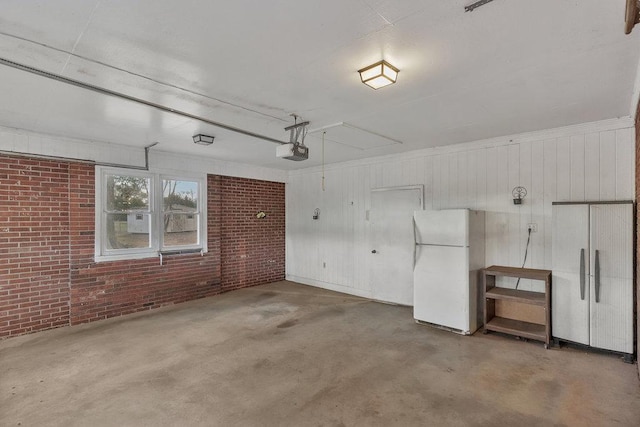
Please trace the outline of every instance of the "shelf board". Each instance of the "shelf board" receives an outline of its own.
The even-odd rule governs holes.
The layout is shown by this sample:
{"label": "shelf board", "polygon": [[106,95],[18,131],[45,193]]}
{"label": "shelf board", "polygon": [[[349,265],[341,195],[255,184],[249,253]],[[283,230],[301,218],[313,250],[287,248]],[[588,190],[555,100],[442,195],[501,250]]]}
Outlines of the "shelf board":
{"label": "shelf board", "polygon": [[521,303],[535,305],[544,307],[546,304],[546,295],[542,292],[535,292],[519,290],[507,288],[493,287],[486,291],[485,296],[487,298],[508,300]]}
{"label": "shelf board", "polygon": [[517,277],[527,279],[547,281],[551,278],[551,271],[547,270],[523,268],[502,266],[494,265],[483,270],[487,274],[494,276]]}
{"label": "shelf board", "polygon": [[485,329],[488,330],[504,333],[540,341],[546,342],[546,330],[545,326],[527,322],[499,317],[494,317],[485,325]]}

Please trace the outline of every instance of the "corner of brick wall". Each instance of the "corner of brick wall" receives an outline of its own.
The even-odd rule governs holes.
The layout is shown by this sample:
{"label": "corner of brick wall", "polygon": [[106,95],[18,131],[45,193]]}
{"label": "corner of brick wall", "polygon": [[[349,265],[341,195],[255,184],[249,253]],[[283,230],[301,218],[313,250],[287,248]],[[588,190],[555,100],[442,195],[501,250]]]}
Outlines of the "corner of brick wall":
{"label": "corner of brick wall", "polygon": [[[640,101],[637,108],[635,120],[636,143],[635,150],[636,157],[635,160],[635,180],[636,202],[636,231],[635,235],[636,241],[636,255],[634,264],[636,269],[636,299],[637,303],[636,312],[636,336],[640,331],[640,298],[637,297],[640,296],[640,270],[638,267],[638,260],[640,260],[640,210],[638,202],[640,199]],[[640,340],[636,338],[637,347],[636,350],[637,354],[640,354]],[[640,364],[638,364],[638,370],[640,375]]]}
{"label": "corner of brick wall", "polygon": [[[93,166],[73,165],[70,196],[71,206],[71,295],[71,325],[118,316],[214,295],[221,293],[219,226],[216,221],[208,222],[208,251],[204,255],[196,254],[170,255],[164,257],[162,266],[158,257],[144,259],[106,262],[93,262],[95,232],[94,228],[95,207],[94,170]],[[208,185],[208,216],[215,214],[219,204],[214,186]]]}
{"label": "corner of brick wall", "polygon": [[[218,178],[221,191],[221,277],[223,290],[229,290],[283,280],[285,276],[285,183],[222,176]],[[255,217],[259,211],[264,211],[267,217],[260,219]]]}
{"label": "corner of brick wall", "polygon": [[[88,164],[35,159],[15,156],[0,156],[0,322],[0,338],[63,326],[99,320],[218,294],[225,291],[284,279],[285,238],[284,233],[284,184],[214,175],[207,176],[207,253],[165,256],[161,266],[157,257],[146,259],[95,263],[94,258],[95,224],[95,166]],[[255,218],[259,209],[268,214],[265,219]]]}

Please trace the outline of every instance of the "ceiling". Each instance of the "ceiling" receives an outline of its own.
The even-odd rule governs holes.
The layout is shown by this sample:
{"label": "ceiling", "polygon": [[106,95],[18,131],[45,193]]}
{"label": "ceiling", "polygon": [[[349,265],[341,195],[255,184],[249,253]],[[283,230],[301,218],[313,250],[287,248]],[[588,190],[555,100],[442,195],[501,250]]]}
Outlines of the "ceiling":
{"label": "ceiling", "polygon": [[[275,143],[224,130],[203,122],[0,65],[0,125],[56,135],[142,147],[159,140],[154,150],[196,155],[280,169],[296,169],[321,164],[321,130],[326,128],[325,159],[327,163],[439,146],[630,115],[640,52],[639,31],[624,36],[625,0],[495,0],[467,14],[463,8],[474,0],[313,0],[233,1],[111,0],[1,0],[0,57],[32,67],[282,141],[289,141],[284,127],[293,124],[292,112],[310,121],[310,159],[301,163],[275,158]],[[384,58],[401,70],[396,84],[375,91],[361,84],[356,70]],[[213,146],[196,146],[190,137],[198,132],[217,136]]]}

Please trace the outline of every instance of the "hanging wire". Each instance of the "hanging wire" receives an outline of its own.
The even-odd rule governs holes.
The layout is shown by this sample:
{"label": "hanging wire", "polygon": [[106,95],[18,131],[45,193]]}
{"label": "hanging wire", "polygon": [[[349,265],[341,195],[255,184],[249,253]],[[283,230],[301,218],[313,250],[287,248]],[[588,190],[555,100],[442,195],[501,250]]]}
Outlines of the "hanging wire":
{"label": "hanging wire", "polygon": [[[524,257],[524,262],[523,260],[522,268],[524,268],[525,267],[528,251],[531,235],[532,230],[533,229],[529,228],[528,233],[528,237],[527,241],[526,246]],[[515,288],[516,289],[518,289],[520,281],[520,278],[518,278]]]}
{"label": "hanging wire", "polygon": [[325,190],[325,170],[324,172],[325,164],[325,137],[326,131],[323,131],[322,138],[322,189],[323,193]]}

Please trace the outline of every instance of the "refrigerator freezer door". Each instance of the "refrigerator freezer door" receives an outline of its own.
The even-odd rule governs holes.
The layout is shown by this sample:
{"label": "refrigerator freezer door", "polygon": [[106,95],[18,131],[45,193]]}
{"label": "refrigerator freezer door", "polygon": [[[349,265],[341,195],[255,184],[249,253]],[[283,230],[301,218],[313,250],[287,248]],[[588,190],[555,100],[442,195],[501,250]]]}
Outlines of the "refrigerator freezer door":
{"label": "refrigerator freezer door", "polygon": [[[414,271],[414,319],[421,321],[443,326],[461,331],[466,334],[475,332],[470,330],[469,273],[468,267],[469,263],[469,248],[445,246],[417,245],[416,265]],[[477,314],[473,313],[474,320]]]}
{"label": "refrigerator freezer door", "polygon": [[414,213],[415,233],[416,243],[421,244],[452,246],[469,246],[469,210],[465,209],[438,210],[431,210],[417,211]]}

